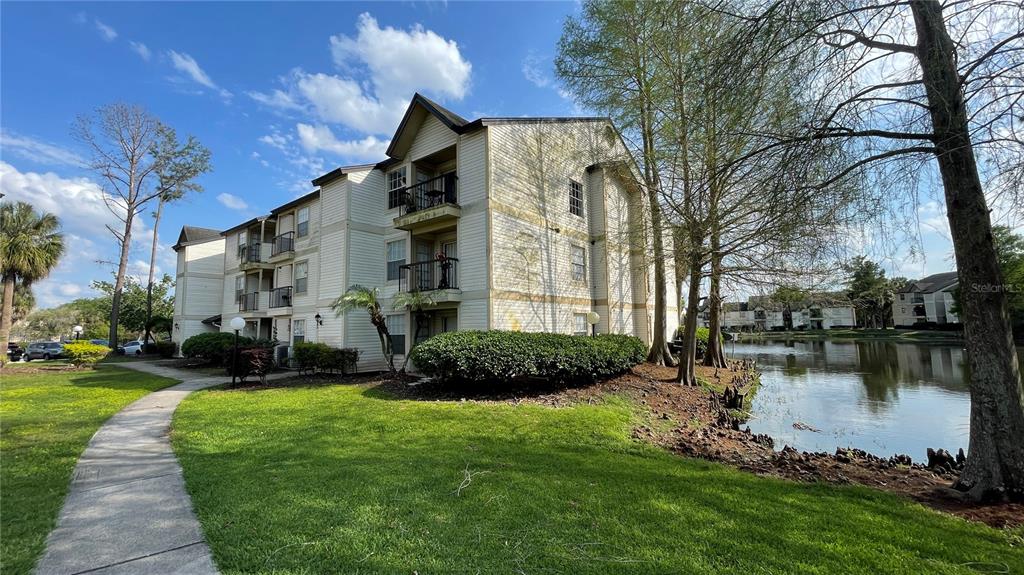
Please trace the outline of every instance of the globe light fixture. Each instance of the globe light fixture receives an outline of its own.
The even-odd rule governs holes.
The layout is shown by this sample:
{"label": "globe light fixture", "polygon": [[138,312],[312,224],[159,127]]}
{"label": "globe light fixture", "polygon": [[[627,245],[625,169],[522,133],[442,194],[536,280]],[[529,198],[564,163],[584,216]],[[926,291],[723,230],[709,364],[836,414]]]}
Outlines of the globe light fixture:
{"label": "globe light fixture", "polygon": [[237,366],[239,335],[240,331],[245,328],[246,323],[244,319],[236,315],[230,322],[230,326],[234,331],[235,335],[234,342],[234,351],[232,359],[232,386],[234,386],[236,381]]}
{"label": "globe light fixture", "polygon": [[600,316],[597,312],[591,311],[587,313],[587,322],[591,325],[592,331],[592,336],[596,336],[596,326],[600,320]]}
{"label": "globe light fixture", "polygon": [[80,325],[76,325],[73,327],[73,331],[75,338],[75,340],[78,340],[80,336],[83,331],[83,327]]}

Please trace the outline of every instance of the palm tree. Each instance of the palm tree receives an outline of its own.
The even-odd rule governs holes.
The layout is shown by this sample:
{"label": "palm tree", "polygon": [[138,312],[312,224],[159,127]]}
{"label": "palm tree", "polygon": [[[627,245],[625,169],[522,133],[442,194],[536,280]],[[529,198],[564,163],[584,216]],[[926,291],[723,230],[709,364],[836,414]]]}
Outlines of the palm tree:
{"label": "palm tree", "polygon": [[395,297],[393,301],[393,309],[405,308],[410,311],[414,316],[416,323],[412,347],[406,356],[400,371],[404,373],[412,351],[418,344],[421,331],[424,326],[426,326],[429,320],[429,315],[425,310],[429,307],[434,305],[435,301],[432,294],[428,292],[417,291],[399,292]]}
{"label": "palm tree", "polygon": [[32,282],[45,278],[56,265],[64,251],[64,238],[59,232],[60,226],[58,218],[50,213],[38,214],[30,204],[23,202],[2,202],[0,206],[0,276],[3,286],[3,302],[0,317],[0,340],[4,353],[0,360],[5,361],[12,321],[16,285],[29,286]]}
{"label": "palm tree", "polygon": [[393,374],[396,370],[394,364],[394,353],[385,317],[381,310],[379,299],[379,291],[376,287],[370,288],[359,285],[353,285],[330,305],[338,317],[352,310],[359,309],[365,309],[369,315],[371,323],[376,328],[381,345],[381,349],[389,368]]}

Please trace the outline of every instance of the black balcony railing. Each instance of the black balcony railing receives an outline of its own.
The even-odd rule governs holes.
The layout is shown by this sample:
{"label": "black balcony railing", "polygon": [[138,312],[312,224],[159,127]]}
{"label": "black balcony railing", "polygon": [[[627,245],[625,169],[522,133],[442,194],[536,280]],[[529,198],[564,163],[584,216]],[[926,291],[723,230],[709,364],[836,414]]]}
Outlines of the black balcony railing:
{"label": "black balcony railing", "polygon": [[427,291],[449,289],[459,289],[458,280],[458,259],[449,257],[411,263],[400,267],[401,271],[399,286],[399,291]]}
{"label": "black balcony railing", "polygon": [[257,243],[253,244],[245,244],[238,247],[238,255],[240,263],[257,263],[261,262],[261,243]]}
{"label": "black balcony railing", "polygon": [[292,287],[290,286],[276,288],[270,291],[269,302],[269,307],[272,308],[288,307],[292,305]]}
{"label": "black balcony railing", "polygon": [[276,256],[285,253],[294,251],[294,232],[288,232],[274,237],[272,247],[271,256]]}
{"label": "black balcony railing", "polygon": [[253,311],[257,311],[259,307],[259,292],[243,293],[239,298],[239,312]]}
{"label": "black balcony railing", "polygon": [[453,171],[405,188],[403,202],[400,207],[400,215],[404,215],[444,204],[458,204],[458,177]]}

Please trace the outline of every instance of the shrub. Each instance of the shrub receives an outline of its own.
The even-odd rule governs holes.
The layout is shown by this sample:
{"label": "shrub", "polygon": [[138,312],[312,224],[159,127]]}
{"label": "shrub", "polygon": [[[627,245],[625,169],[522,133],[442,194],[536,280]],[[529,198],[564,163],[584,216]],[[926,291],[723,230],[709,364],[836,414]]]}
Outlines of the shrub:
{"label": "shrub", "polygon": [[608,334],[595,337],[557,334],[502,331],[459,331],[439,334],[413,348],[411,360],[425,374],[447,380],[506,383],[523,378],[543,378],[559,384],[588,382],[622,373],[644,360],[647,350],[645,344],[635,336]]}
{"label": "shrub", "polygon": [[[225,358],[230,358],[232,348],[235,342],[234,334],[226,332],[209,332],[195,335],[185,340],[181,346],[181,351],[184,356],[190,358],[196,357],[204,359],[215,365],[223,365]],[[238,339],[240,346],[251,344],[253,340],[243,336]]]}
{"label": "shrub", "polygon": [[353,348],[334,348],[322,343],[315,343],[304,342],[293,345],[293,355],[299,371],[325,371],[347,373],[355,372],[359,351]]}
{"label": "shrub", "polygon": [[[235,373],[243,383],[248,375],[255,375],[259,377],[261,382],[265,383],[266,375],[271,372],[274,368],[273,348],[264,346],[251,346],[244,349],[240,349]],[[227,367],[228,374],[231,375],[232,366],[229,364]]]}
{"label": "shrub", "polygon": [[162,358],[167,359],[174,357],[177,351],[178,347],[176,343],[172,341],[160,341],[155,344],[156,351]]}
{"label": "shrub", "polygon": [[106,346],[80,341],[65,344],[63,353],[69,360],[74,365],[79,367],[84,366],[92,366],[104,358],[110,353],[110,349]]}

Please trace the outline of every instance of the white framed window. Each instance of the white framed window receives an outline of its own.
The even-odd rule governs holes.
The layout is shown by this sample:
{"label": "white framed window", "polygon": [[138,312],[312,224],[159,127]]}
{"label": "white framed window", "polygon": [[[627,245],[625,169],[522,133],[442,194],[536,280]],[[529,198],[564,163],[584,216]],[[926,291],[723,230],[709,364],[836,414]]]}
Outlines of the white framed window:
{"label": "white framed window", "polygon": [[309,207],[303,207],[296,211],[296,219],[297,223],[296,228],[296,237],[303,237],[309,234]]}
{"label": "white framed window", "polygon": [[386,281],[392,281],[400,279],[401,271],[401,266],[405,265],[406,261],[406,243],[404,239],[392,241],[386,243]]}
{"label": "white framed window", "polygon": [[237,245],[237,251],[239,259],[244,259],[246,251],[247,233],[245,230],[238,232]]}
{"label": "white framed window", "polygon": [[581,183],[570,179],[569,184],[569,210],[571,214],[581,217],[583,217],[583,188]]}
{"label": "white framed window", "polygon": [[385,317],[386,325],[390,336],[393,353],[400,355],[405,355],[405,339],[406,335],[405,314],[390,314]]}
{"label": "white framed window", "polygon": [[574,335],[587,335],[588,333],[587,313],[575,313],[573,317],[573,331]]}
{"label": "white framed window", "polygon": [[585,248],[575,245],[571,245],[571,263],[572,279],[575,281],[586,281],[586,252]]}
{"label": "white framed window", "polygon": [[304,337],[305,333],[305,320],[297,320],[292,320],[292,338],[293,344],[301,343],[305,341]]}
{"label": "white framed window", "polygon": [[236,303],[240,301],[245,292],[245,275],[238,275],[235,279],[235,295]]}
{"label": "white framed window", "polygon": [[406,166],[403,166],[388,173],[387,184],[388,182],[388,209],[393,209],[403,204],[403,190],[407,185]]}
{"label": "white framed window", "polygon": [[296,294],[304,294],[307,292],[308,284],[308,261],[304,261],[295,263],[294,274],[294,290]]}

